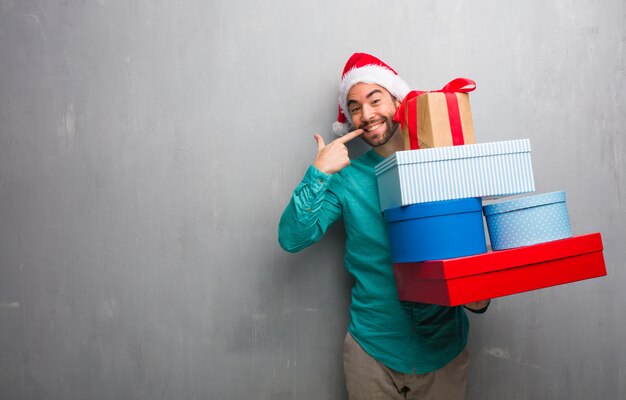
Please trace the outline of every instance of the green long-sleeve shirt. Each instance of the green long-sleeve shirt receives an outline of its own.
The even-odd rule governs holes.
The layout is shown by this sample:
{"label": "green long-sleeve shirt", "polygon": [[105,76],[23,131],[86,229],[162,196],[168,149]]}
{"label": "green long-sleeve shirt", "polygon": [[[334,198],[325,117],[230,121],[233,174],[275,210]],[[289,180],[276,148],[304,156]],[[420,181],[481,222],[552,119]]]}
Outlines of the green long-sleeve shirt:
{"label": "green long-sleeve shirt", "polygon": [[301,182],[296,188],[279,224],[279,242],[286,251],[296,252],[318,241],[333,222],[343,216],[346,234],[345,266],[355,280],[352,292],[349,332],[367,353],[393,370],[405,373],[425,373],[441,368],[459,354],[466,345],[469,323],[462,307],[449,307],[403,302],[399,300],[393,273],[388,239],[383,217],[380,211],[378,189],[373,167],[384,159],[372,150],[352,162],[350,166],[333,175],[325,174],[311,165]]}

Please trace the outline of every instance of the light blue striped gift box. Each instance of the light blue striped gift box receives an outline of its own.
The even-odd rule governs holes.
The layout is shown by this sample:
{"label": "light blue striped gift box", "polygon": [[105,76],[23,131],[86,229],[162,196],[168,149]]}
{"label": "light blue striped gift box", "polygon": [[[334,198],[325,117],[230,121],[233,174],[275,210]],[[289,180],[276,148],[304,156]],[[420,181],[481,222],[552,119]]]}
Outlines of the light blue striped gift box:
{"label": "light blue striped gift box", "polygon": [[526,139],[426,149],[401,151],[395,153],[376,165],[375,170],[378,182],[381,210],[419,203],[475,197],[496,197],[531,192],[535,190],[530,153],[530,141]]}

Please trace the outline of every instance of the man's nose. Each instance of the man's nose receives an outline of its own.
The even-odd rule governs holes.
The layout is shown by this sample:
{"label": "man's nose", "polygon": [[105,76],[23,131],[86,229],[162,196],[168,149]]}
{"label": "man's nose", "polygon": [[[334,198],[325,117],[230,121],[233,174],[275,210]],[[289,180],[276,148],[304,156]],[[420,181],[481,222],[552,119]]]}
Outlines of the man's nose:
{"label": "man's nose", "polygon": [[374,115],[374,109],[368,105],[363,105],[362,108],[362,117],[364,121],[369,121]]}

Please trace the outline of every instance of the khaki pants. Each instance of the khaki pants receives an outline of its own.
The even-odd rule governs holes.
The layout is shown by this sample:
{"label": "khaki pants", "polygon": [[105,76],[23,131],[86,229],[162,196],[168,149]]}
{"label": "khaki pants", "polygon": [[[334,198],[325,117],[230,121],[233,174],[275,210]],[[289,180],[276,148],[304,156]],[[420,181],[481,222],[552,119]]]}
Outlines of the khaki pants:
{"label": "khaki pants", "polygon": [[446,366],[434,372],[423,374],[404,374],[393,370],[387,367],[367,354],[348,332],[345,339],[343,359],[347,390],[350,400],[381,400],[394,399],[437,400],[464,400],[467,377],[467,370],[469,363],[469,355],[466,348]]}

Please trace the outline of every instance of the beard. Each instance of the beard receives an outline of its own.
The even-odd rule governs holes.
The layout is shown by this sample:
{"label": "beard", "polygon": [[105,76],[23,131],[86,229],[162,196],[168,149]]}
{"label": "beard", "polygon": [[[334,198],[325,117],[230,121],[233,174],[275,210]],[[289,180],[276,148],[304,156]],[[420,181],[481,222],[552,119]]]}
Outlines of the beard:
{"label": "beard", "polygon": [[[381,146],[387,143],[393,136],[397,130],[399,125],[398,123],[393,121],[393,117],[389,116],[381,118],[385,128],[383,132],[380,134],[371,135],[366,131],[359,137],[370,146],[374,148]],[[371,125],[371,123],[366,124],[362,124],[359,128],[364,129],[365,126]]]}

